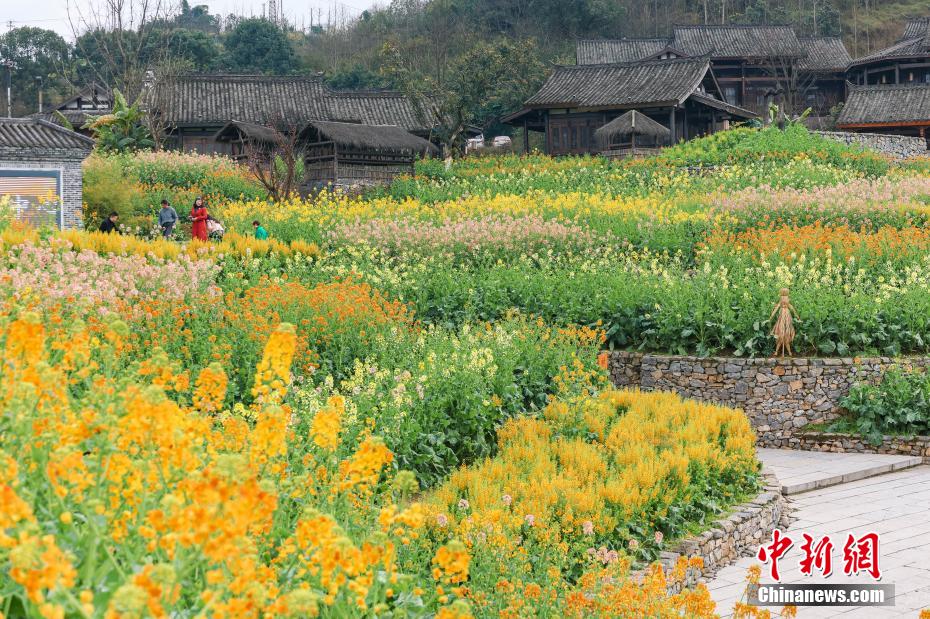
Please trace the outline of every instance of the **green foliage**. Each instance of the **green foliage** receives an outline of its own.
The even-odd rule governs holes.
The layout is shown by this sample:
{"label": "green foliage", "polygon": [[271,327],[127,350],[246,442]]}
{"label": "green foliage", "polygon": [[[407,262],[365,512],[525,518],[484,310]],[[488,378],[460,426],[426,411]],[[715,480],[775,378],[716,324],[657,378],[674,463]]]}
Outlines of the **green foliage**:
{"label": "green foliage", "polygon": [[295,55],[285,32],[272,22],[261,18],[253,18],[240,21],[231,32],[226,35],[224,43],[227,55],[226,60],[227,68],[233,72],[246,73],[260,73],[282,75],[294,73],[298,67]]}
{"label": "green foliage", "polygon": [[448,146],[454,148],[460,145],[469,126],[490,127],[529,96],[543,79],[545,72],[536,43],[531,40],[516,42],[501,38],[488,43],[480,42],[452,61],[440,81],[430,75],[417,72],[401,49],[394,45],[386,45],[384,52],[388,73],[417,104],[423,118],[435,127],[439,138]]}
{"label": "green foliage", "polygon": [[[431,486],[443,480],[459,466],[480,461],[497,451],[496,431],[503,422],[522,413],[542,410],[559,385],[553,379],[574,361],[592,376],[599,374],[595,364],[597,342],[581,340],[572,333],[559,334],[554,329],[521,317],[507,317],[491,328],[464,326],[454,329],[433,328],[419,334],[380,336],[374,339],[366,355],[332,388],[352,398],[359,419],[373,419],[376,434],[383,437],[397,458],[399,468],[414,471],[422,485]],[[320,397],[319,390],[303,397]]]}
{"label": "green foliage", "polygon": [[909,371],[897,367],[887,370],[878,385],[860,384],[855,386],[841,404],[850,414],[848,421],[852,423],[856,430],[876,445],[882,443],[882,436],[886,434],[924,435],[930,434],[930,376],[923,370]]}
{"label": "green foliage", "polygon": [[92,130],[96,143],[95,148],[102,152],[114,152],[119,153],[140,151],[153,148],[155,144],[148,129],[143,123],[143,113],[139,108],[138,104],[129,105],[125,98],[119,90],[113,89],[113,109],[111,113],[97,118],[87,123],[84,127]]}
{"label": "green foliage", "polygon": [[[68,92],[62,72],[66,70],[70,62],[71,51],[67,42],[58,34],[50,30],[32,27],[16,27],[0,35],[0,59],[13,62],[15,66],[12,77],[13,89],[13,107],[14,115],[24,115],[38,112],[38,92],[40,87],[44,90],[45,106],[52,102],[56,96],[63,96]],[[6,105],[5,92],[2,105]],[[6,76],[3,68],[4,85]]]}
{"label": "green foliage", "polygon": [[847,145],[813,134],[800,124],[791,123],[783,131],[771,125],[763,129],[740,128],[681,143],[663,151],[658,160],[679,166],[714,166],[765,161],[771,163],[786,163],[798,158],[815,157],[820,161],[840,169],[853,170],[869,177],[881,176],[888,172],[889,166],[887,159],[876,153],[860,147]]}
{"label": "green foliage", "polygon": [[95,230],[111,212],[118,212],[122,223],[134,226],[147,219],[147,211],[151,209],[144,204],[144,195],[138,185],[127,180],[121,157],[113,156],[95,156],[88,159],[84,166],[83,175],[83,199],[84,203],[83,216],[85,228]]}
{"label": "green foliage", "polygon": [[356,90],[379,89],[389,89],[395,86],[393,82],[386,76],[358,64],[349,67],[334,71],[327,75],[326,82],[329,87],[336,89]]}

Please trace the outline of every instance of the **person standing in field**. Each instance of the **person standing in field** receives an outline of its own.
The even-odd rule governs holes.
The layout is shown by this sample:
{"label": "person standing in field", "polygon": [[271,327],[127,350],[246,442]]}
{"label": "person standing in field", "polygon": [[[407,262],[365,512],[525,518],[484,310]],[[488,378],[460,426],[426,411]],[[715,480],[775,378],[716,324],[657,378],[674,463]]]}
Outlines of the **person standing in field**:
{"label": "person standing in field", "polygon": [[192,228],[192,238],[207,242],[208,236],[207,227],[206,223],[209,215],[202,197],[198,197],[195,201],[190,214],[193,223]]}
{"label": "person standing in field", "polygon": [[260,240],[264,240],[268,239],[268,233],[258,220],[253,220],[252,224],[255,231],[255,238]]}
{"label": "person standing in field", "polygon": [[118,215],[115,211],[110,213],[100,226],[100,231],[106,233],[118,232]]}
{"label": "person standing in field", "polygon": [[163,238],[168,239],[172,236],[173,230],[179,219],[178,215],[174,208],[170,206],[169,202],[165,198],[161,202],[161,207],[158,218],[159,224],[162,230],[162,234]]}

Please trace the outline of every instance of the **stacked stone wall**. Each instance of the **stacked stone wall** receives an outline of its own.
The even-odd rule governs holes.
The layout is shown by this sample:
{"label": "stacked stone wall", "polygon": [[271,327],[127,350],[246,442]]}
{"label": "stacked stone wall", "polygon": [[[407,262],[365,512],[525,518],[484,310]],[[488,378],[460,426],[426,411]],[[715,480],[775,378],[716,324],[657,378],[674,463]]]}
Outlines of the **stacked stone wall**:
{"label": "stacked stone wall", "polygon": [[760,445],[772,447],[797,447],[797,441],[792,442],[792,437],[808,424],[832,420],[842,412],[840,402],[856,383],[876,383],[887,369],[898,364],[925,366],[930,362],[927,358],[897,360],[887,357],[865,358],[788,358],[784,359],[670,356],[615,351],[611,353],[609,367],[612,382],[617,386],[676,392],[685,397],[741,408],[745,411],[758,435]]}
{"label": "stacked stone wall", "polygon": [[927,143],[925,139],[920,137],[882,134],[826,131],[813,132],[848,145],[860,145],[893,157],[903,159],[927,154]]}

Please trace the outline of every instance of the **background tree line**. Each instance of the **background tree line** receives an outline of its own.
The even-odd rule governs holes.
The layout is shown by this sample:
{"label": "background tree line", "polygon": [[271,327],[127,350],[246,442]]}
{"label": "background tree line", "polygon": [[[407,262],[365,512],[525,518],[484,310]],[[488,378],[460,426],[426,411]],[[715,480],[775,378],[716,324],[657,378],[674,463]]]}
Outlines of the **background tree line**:
{"label": "background tree line", "polygon": [[794,25],[800,34],[841,35],[854,57],[885,46],[899,36],[905,17],[928,14],[927,0],[600,0],[393,0],[386,7],[368,10],[355,17],[332,17],[303,29],[262,19],[212,15],[206,5],[170,7],[162,0],[93,0],[72,14],[72,42],[48,29],[17,27],[0,36],[0,58],[14,61],[14,114],[36,112],[40,87],[47,102],[57,101],[92,81],[119,89],[130,97],[140,89],[146,70],[286,74],[322,73],[334,88],[400,88],[411,93],[435,93],[444,118],[454,117],[446,131],[454,133],[467,123],[493,131],[502,113],[515,109],[545,78],[547,65],[574,62],[574,41],[580,38],[668,36],[676,23],[785,23]]}

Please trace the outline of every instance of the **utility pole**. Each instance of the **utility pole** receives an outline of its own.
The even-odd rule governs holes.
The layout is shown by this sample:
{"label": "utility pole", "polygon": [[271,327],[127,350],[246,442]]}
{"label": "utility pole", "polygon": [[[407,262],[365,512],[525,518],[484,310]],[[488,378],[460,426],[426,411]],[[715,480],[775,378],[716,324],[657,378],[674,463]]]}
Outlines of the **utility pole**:
{"label": "utility pole", "polygon": [[37,83],[38,89],[38,112],[41,114],[43,111],[43,80],[42,76],[36,76],[35,79]]}
{"label": "utility pole", "polygon": [[12,119],[12,74],[13,70],[16,66],[12,60],[4,60],[1,64],[6,67],[7,71],[6,78],[7,111],[7,117]]}

